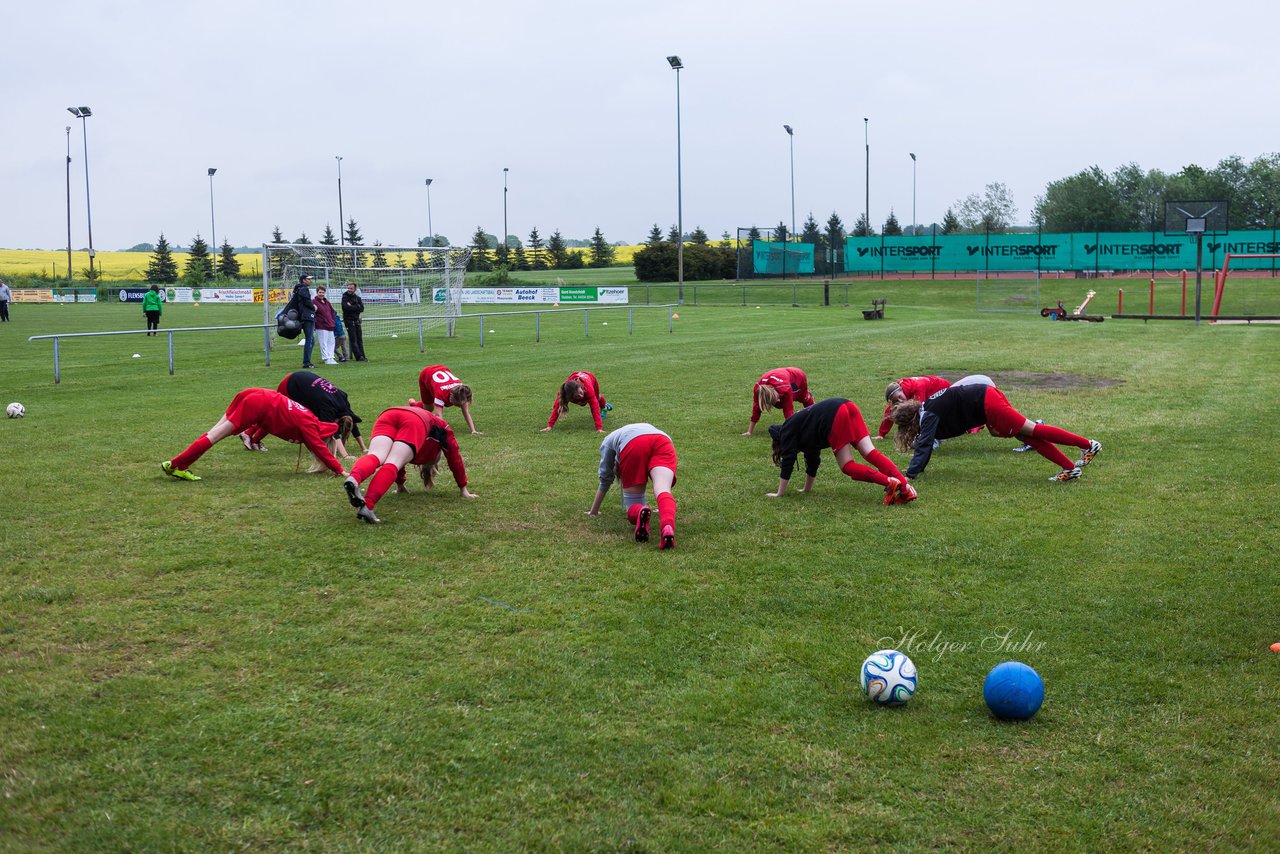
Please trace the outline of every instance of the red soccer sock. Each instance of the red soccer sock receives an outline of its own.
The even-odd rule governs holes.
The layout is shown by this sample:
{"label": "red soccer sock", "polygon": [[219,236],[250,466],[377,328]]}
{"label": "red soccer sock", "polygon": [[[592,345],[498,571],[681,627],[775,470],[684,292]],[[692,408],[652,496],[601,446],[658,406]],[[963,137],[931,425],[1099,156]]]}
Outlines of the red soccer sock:
{"label": "red soccer sock", "polygon": [[173,468],[181,470],[186,470],[208,450],[212,447],[212,443],[209,439],[207,432],[198,438],[185,450],[172,460]]}
{"label": "red soccer sock", "polygon": [[1049,442],[1037,437],[1022,437],[1028,445],[1039,454],[1064,469],[1073,469],[1076,465],[1054,445]]}
{"label": "red soccer sock", "polygon": [[642,503],[632,505],[627,508],[626,515],[629,522],[634,525],[637,521],[642,510],[646,506]]}
{"label": "red soccer sock", "polygon": [[382,464],[374,474],[368,489],[365,493],[365,504],[372,510],[379,500],[387,491],[395,481],[399,472],[397,466],[390,464]]}
{"label": "red soccer sock", "polygon": [[670,491],[656,494],[656,501],[658,508],[660,523],[663,529],[670,527],[674,530],[676,519],[677,505]]}
{"label": "red soccer sock", "polygon": [[267,428],[259,426],[250,431],[250,439],[253,444],[261,444],[262,441],[268,433]]}
{"label": "red soccer sock", "polygon": [[906,484],[907,479],[892,460],[875,448],[866,456],[866,460],[874,466],[880,472],[888,477],[893,477]]}
{"label": "red soccer sock", "polygon": [[380,463],[377,457],[372,454],[365,454],[359,458],[350,470],[350,476],[354,478],[358,483],[362,483],[369,478],[378,467]]}
{"label": "red soccer sock", "polygon": [[1088,439],[1060,428],[1045,424],[1034,425],[1032,437],[1061,445],[1071,445],[1083,449],[1088,449],[1090,444]]}
{"label": "red soccer sock", "polygon": [[888,479],[886,475],[872,468],[850,460],[840,470],[845,474],[856,481],[873,483],[883,487],[887,485]]}

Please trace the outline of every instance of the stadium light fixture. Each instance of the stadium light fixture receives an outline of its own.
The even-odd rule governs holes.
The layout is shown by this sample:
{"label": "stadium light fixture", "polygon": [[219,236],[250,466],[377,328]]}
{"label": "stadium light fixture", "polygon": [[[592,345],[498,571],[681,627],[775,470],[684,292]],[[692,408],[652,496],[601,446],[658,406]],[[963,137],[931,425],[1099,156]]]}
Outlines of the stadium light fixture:
{"label": "stadium light fixture", "polygon": [[679,56],[672,55],[667,57],[668,64],[676,72],[677,108],[677,230],[678,294],[678,303],[683,306],[683,236],[682,213],[682,166],[680,108],[680,71],[684,66]]}
{"label": "stadium light fixture", "polygon": [[334,155],[337,162],[337,181],[338,193],[340,230],[339,228],[340,245],[345,245],[345,221],[343,212],[342,189],[341,164],[343,157],[339,155]]}
{"label": "stadium light fixture", "polygon": [[917,157],[915,153],[908,152],[913,164],[913,194],[912,198],[913,202],[912,215],[912,235],[915,236],[918,232],[918,226],[916,220],[916,171]]}
{"label": "stadium light fixture", "polygon": [[433,179],[429,178],[424,180],[427,191],[428,223],[428,232],[429,246],[434,246],[434,234],[431,217],[430,189]]}
{"label": "stadium light fixture", "polygon": [[218,169],[211,167],[207,169],[210,187],[211,232],[211,252],[213,253],[215,273],[216,274],[217,249],[218,245],[216,241],[216,220],[214,210],[214,200],[213,177]]}
{"label": "stadium light fixture", "polygon": [[72,115],[82,120],[82,135],[84,142],[84,151],[86,190],[86,200],[88,235],[89,269],[91,283],[97,280],[94,272],[94,264],[95,252],[93,246],[88,157],[87,156],[87,118],[92,115],[91,109],[85,106],[67,108]]}

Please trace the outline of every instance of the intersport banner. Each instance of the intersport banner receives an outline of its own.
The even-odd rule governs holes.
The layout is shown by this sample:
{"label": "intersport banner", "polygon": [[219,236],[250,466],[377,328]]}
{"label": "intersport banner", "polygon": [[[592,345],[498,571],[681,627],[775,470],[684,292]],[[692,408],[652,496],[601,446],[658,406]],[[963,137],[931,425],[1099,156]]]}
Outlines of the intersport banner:
{"label": "intersport banner", "polygon": [[[1171,270],[1196,268],[1196,243],[1188,237],[1146,233],[1093,233],[997,234],[846,237],[845,266],[846,272],[953,271],[986,270],[1003,271],[1032,270]],[[1280,253],[1280,242],[1273,231],[1237,231],[1225,236],[1206,237],[1203,241],[1203,267],[1220,267],[1226,254]],[[1233,259],[1233,269],[1274,269],[1277,259]]]}

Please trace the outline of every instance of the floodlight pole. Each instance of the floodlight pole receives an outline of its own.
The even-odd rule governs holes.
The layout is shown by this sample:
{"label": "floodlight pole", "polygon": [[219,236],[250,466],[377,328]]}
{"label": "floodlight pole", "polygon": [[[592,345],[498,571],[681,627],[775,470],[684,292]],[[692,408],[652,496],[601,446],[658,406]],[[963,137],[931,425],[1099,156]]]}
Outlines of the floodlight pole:
{"label": "floodlight pole", "polygon": [[94,271],[94,262],[95,254],[92,238],[92,225],[88,160],[87,153],[87,118],[92,115],[91,109],[85,105],[78,107],[69,107],[68,111],[82,120],[82,134],[84,145],[84,151],[86,190],[87,223],[88,237],[89,267],[90,284],[96,282],[96,278]]}
{"label": "floodlight pole", "polygon": [[506,265],[508,256],[508,248],[507,239],[508,235],[507,206],[508,187],[507,183],[509,168],[504,166],[503,170],[504,182],[503,209],[503,234],[501,242],[502,256],[502,262]]}
{"label": "floodlight pole", "polygon": [[73,283],[72,252],[71,194],[70,187],[70,175],[72,159],[70,153],[70,138],[71,126],[66,126],[66,186],[67,208],[67,266],[68,286]]}
{"label": "floodlight pole", "polygon": [[343,157],[339,155],[334,155],[337,162],[337,181],[340,221],[339,238],[340,236],[340,245],[345,245],[345,222],[343,210],[342,189],[341,164]]}
{"label": "floodlight pole", "polygon": [[908,153],[913,163],[913,193],[912,197],[913,203],[912,212],[912,235],[916,236],[918,232],[916,217],[916,173],[917,157],[915,153]]}
{"label": "floodlight pole", "polygon": [[865,198],[864,219],[866,231],[866,236],[870,236],[871,232],[871,227],[869,215],[869,118],[864,117],[864,138],[866,158],[865,190],[866,194]]}
{"label": "floodlight pole", "polygon": [[678,216],[677,227],[678,299],[680,306],[684,303],[683,284],[683,236],[682,213],[682,169],[680,95],[680,72],[683,66],[680,56],[667,56],[668,65],[676,71],[677,105],[677,211]]}
{"label": "floodlight pole", "polygon": [[215,262],[214,267],[216,277],[218,245],[216,241],[216,218],[215,218],[213,177],[218,169],[211,167],[206,170],[209,178],[210,192],[211,228],[213,257]]}
{"label": "floodlight pole", "polygon": [[793,129],[790,125],[784,124],[784,128],[789,138],[790,158],[791,198],[791,237],[794,238],[796,231],[795,198],[794,175],[794,133]]}
{"label": "floodlight pole", "polygon": [[428,178],[424,180],[427,191],[428,223],[428,233],[429,247],[434,247],[434,234],[431,215],[430,187],[434,179]]}

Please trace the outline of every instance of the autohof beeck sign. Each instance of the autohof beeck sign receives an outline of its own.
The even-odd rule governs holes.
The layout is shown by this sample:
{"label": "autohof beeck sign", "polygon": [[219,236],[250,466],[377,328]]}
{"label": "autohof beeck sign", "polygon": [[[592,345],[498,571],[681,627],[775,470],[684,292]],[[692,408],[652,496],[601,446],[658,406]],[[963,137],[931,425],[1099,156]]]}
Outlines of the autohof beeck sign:
{"label": "autohof beeck sign", "polygon": [[[1196,268],[1195,243],[1180,235],[1171,236],[1149,233],[1092,232],[1088,233],[957,234],[932,236],[846,237],[845,270],[850,272],[909,271],[1026,270],[1036,268],[1047,270],[1140,270],[1154,267],[1169,270]],[[1279,251],[1274,231],[1238,231],[1204,242],[1205,266],[1217,267],[1227,254],[1273,253]],[[1241,259],[1240,268],[1271,269],[1271,259]]]}

